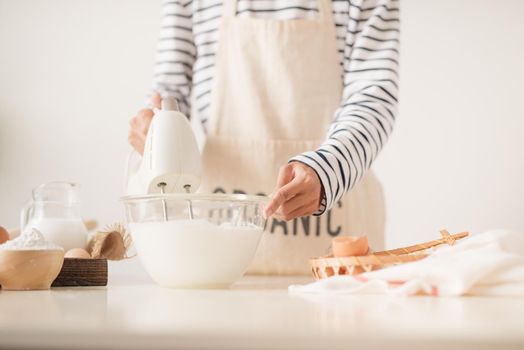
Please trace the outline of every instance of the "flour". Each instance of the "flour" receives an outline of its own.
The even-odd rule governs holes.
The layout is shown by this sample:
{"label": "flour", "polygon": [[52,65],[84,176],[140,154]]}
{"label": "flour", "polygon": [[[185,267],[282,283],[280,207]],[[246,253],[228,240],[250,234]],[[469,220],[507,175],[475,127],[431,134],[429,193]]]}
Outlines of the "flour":
{"label": "flour", "polygon": [[32,228],[24,231],[21,235],[14,239],[8,241],[3,244],[0,244],[0,250],[63,250],[63,248],[51,242],[47,241],[42,233],[36,229]]}

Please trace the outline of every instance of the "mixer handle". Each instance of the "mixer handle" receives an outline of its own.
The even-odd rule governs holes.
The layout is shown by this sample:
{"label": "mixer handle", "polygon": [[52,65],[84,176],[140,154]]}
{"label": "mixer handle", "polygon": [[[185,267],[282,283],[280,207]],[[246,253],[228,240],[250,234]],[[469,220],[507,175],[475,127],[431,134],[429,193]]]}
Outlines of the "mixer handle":
{"label": "mixer handle", "polygon": [[173,97],[166,97],[162,99],[161,104],[161,110],[171,111],[175,111],[180,112],[180,111],[177,99]]}

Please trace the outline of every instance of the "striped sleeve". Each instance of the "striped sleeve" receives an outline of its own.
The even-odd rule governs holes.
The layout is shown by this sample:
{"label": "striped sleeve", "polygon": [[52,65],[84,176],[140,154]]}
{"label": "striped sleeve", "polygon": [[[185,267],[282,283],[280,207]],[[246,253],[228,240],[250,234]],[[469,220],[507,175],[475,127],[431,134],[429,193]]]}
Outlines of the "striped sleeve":
{"label": "striped sleeve", "polygon": [[164,0],[162,6],[162,15],[160,36],[157,49],[154,71],[153,90],[157,91],[163,96],[171,96],[177,98],[181,111],[189,117],[191,108],[190,105],[190,97],[192,85],[193,66],[195,61],[196,53],[195,45],[193,40],[192,19],[192,0]]}
{"label": "striped sleeve", "polygon": [[370,167],[387,140],[392,131],[396,116],[397,107],[399,50],[399,2],[395,0],[365,0],[357,6],[350,2],[349,14],[343,60],[344,76],[343,100],[335,113],[334,120],[329,129],[326,141],[316,150],[295,156],[291,161],[300,161],[312,167],[320,178],[323,188],[323,196],[320,209],[315,215],[319,215],[333,206],[342,196],[356,185]]}

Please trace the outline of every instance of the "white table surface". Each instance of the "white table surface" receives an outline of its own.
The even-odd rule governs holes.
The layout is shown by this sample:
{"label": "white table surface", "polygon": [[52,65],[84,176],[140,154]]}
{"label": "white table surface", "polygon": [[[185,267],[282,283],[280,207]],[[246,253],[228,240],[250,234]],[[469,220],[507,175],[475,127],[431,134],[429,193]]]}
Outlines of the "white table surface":
{"label": "white table surface", "polygon": [[58,288],[48,291],[0,292],[0,348],[99,349],[175,349],[254,349],[289,348],[402,349],[412,348],[423,349],[524,349],[524,299],[467,297],[461,298],[358,296],[304,296],[288,295],[287,288],[288,284],[310,282],[308,277],[246,277],[228,290],[174,290],[158,287],[150,282],[126,281],[114,282],[107,287]]}

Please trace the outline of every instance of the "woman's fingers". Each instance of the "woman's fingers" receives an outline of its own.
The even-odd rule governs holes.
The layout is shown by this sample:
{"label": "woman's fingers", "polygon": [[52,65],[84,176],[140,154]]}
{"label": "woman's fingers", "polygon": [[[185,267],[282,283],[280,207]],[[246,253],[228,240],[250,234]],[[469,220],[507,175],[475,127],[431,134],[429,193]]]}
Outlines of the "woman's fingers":
{"label": "woman's fingers", "polygon": [[[265,216],[267,217],[271,216],[286,198],[285,196],[288,195],[286,192],[281,192],[277,191],[272,195],[272,199],[266,207],[265,212]],[[277,179],[277,189],[281,188],[291,181],[292,181],[293,177],[293,169],[290,164],[286,164],[279,169],[279,173]]]}
{"label": "woman's fingers", "polygon": [[265,212],[266,218],[274,214],[278,217],[284,218],[286,220],[291,220],[295,218],[297,213],[305,215],[304,213],[314,213],[318,208],[320,202],[321,188],[320,180],[314,171],[305,164],[297,162],[292,162],[281,168],[277,182],[277,189],[271,201],[266,208]]}
{"label": "woman's fingers", "polygon": [[[138,153],[142,155],[144,150],[144,146],[146,137],[152,121],[154,115],[154,111],[150,108],[139,110],[136,116],[131,119],[129,123],[130,129],[128,136],[128,140],[130,144]],[[158,92],[154,92],[151,98],[151,103],[153,107],[157,108],[161,108],[161,97]]]}
{"label": "woman's fingers", "polygon": [[283,219],[287,221],[298,217],[309,216],[313,214],[318,211],[319,206],[318,202],[315,200],[308,204],[300,207],[298,208],[294,211],[286,215],[287,216]]}
{"label": "woman's fingers", "polygon": [[289,200],[298,194],[301,186],[301,179],[295,178],[275,192],[273,195],[272,199],[266,208],[265,213],[267,217],[273,215],[276,210],[285,202]]}
{"label": "woman's fingers", "polygon": [[128,137],[129,143],[138,151],[136,152],[142,153],[141,150],[143,151],[146,135],[132,128],[131,128],[129,132]]}
{"label": "woman's fingers", "polygon": [[151,101],[151,105],[155,108],[161,108],[161,95],[156,91],[152,94]]}
{"label": "woman's fingers", "polygon": [[[311,193],[304,193],[297,195],[290,200],[282,204],[273,215],[278,219],[287,221],[295,218],[294,214],[299,213],[302,215],[307,215],[302,213],[306,212],[316,201],[316,197]],[[314,210],[310,213],[313,213],[317,210]]]}
{"label": "woman's fingers", "polygon": [[288,183],[293,179],[293,168],[290,164],[286,164],[279,169],[279,172],[277,180],[277,189],[282,187]]}
{"label": "woman's fingers", "polygon": [[148,131],[154,114],[153,110],[149,109],[144,109],[140,110],[137,116],[137,126],[143,134],[147,134]]}
{"label": "woman's fingers", "polygon": [[145,139],[151,123],[154,113],[151,109],[141,109],[137,114],[137,115],[130,120],[130,128],[128,138],[128,140],[131,145],[139,154],[143,154]]}
{"label": "woman's fingers", "polygon": [[144,145],[145,143],[143,138],[139,135],[131,132],[128,137],[128,140],[131,146],[141,155],[143,154],[144,149]]}

